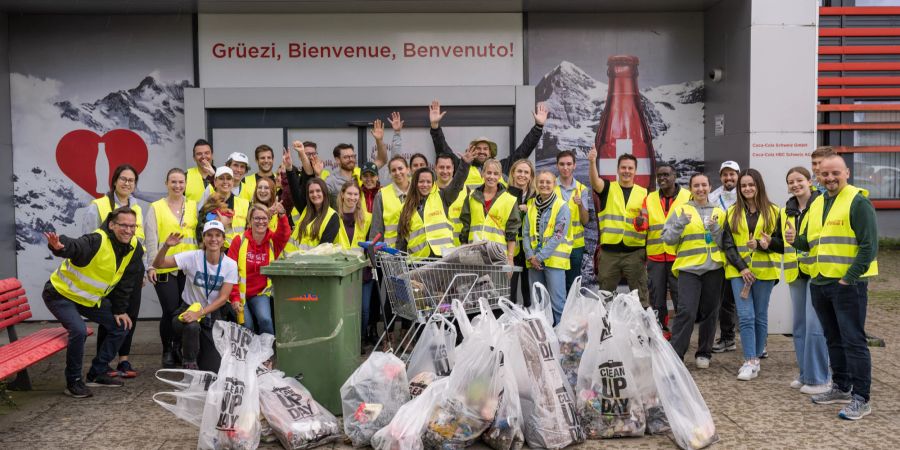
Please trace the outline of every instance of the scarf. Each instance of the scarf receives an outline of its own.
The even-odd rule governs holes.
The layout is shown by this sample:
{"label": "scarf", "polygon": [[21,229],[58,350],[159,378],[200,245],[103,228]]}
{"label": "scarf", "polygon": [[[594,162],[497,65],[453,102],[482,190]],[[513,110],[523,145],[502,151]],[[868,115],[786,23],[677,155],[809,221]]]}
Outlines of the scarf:
{"label": "scarf", "polygon": [[537,221],[539,225],[543,216],[543,215],[549,208],[553,204],[556,199],[556,193],[554,192],[545,200],[541,200],[539,195],[534,196],[535,205],[537,208]]}

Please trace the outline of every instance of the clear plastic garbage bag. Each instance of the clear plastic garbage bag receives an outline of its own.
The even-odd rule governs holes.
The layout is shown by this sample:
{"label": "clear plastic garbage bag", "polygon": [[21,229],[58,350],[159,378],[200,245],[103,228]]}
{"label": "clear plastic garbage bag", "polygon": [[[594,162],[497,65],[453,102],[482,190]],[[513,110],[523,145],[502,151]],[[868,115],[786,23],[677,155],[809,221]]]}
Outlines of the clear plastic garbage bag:
{"label": "clear plastic garbage bag", "polygon": [[424,328],[410,356],[406,371],[407,378],[410,382],[409,390],[412,396],[418,396],[429,383],[436,379],[448,376],[451,372],[455,361],[455,348],[457,336],[456,327],[441,314],[433,314]]}
{"label": "clear plastic garbage bag", "polygon": [[393,353],[373,352],[363,364],[358,367],[345,382],[340,389],[341,394],[344,429],[345,434],[350,438],[353,446],[358,447],[369,445],[371,439],[376,432],[390,423],[400,407],[410,400],[409,387],[404,363]]}
{"label": "clear plastic garbage bag", "polygon": [[499,331],[499,336],[496,345],[500,352],[499,369],[499,375],[502,388],[500,395],[499,405],[494,420],[486,431],[482,435],[482,439],[487,445],[495,450],[520,450],[524,444],[523,421],[518,385],[515,374],[511,367],[507,362],[507,356],[518,347],[517,338],[510,326],[504,326]]}
{"label": "clear plastic garbage bag", "polygon": [[[177,417],[190,423],[199,428],[201,423],[204,406],[209,388],[216,379],[217,375],[212,372],[183,369],[161,369],[156,372],[157,379],[177,389],[176,391],[160,392],[154,394],[152,398],[158,405],[171,412]],[[168,398],[174,400],[173,404],[164,400]]]}
{"label": "clear plastic garbage bag", "polygon": [[375,433],[371,440],[372,447],[376,450],[424,450],[422,435],[429,417],[422,411],[430,411],[444,396],[449,383],[449,378],[444,378],[434,382],[426,388],[424,392],[401,407],[387,426]]}
{"label": "clear plastic garbage bag", "polygon": [[606,313],[601,297],[609,297],[613,295],[606,291],[601,291],[599,295],[581,285],[581,276],[578,276],[570,287],[565,305],[559,322],[555,328],[560,347],[560,364],[569,383],[574,390],[576,385],[578,368],[587,343],[588,323],[595,317],[604,317]]}
{"label": "clear plastic garbage bag", "polygon": [[283,372],[275,370],[263,373],[258,377],[260,409],[269,427],[285,449],[292,450],[302,450],[333,443],[341,438],[340,427],[337,418],[313,399],[309,391],[296,379],[284,376]]}

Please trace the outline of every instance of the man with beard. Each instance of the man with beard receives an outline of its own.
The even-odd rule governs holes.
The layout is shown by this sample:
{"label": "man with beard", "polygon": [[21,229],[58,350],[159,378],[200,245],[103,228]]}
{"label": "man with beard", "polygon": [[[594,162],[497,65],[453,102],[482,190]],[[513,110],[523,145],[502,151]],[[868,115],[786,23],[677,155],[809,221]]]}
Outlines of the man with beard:
{"label": "man with beard", "polygon": [[[719,314],[720,336],[712,348],[713,353],[736,351],[735,333],[736,320],[736,310],[735,301],[732,289],[725,283],[723,287],[722,301]],[[736,187],[740,170],[739,164],[734,161],[724,161],[721,166],[719,172],[722,185],[709,195],[709,202],[727,211],[737,200],[738,191]]]}
{"label": "man with beard", "polygon": [[257,163],[258,170],[256,174],[245,175],[241,183],[240,196],[251,202],[252,202],[256,190],[257,182],[261,177],[267,177],[274,181],[276,180],[273,170],[274,162],[274,152],[272,148],[264,144],[259,146],[255,150],[255,159]]}
{"label": "man with beard", "polygon": [[193,146],[193,156],[196,166],[192,167],[187,170],[186,180],[185,197],[189,200],[199,203],[208,187],[214,182],[214,177],[216,169],[212,164],[213,158],[213,150],[211,145],[206,139],[198,139]]}
{"label": "man with beard", "polygon": [[[333,154],[339,170],[329,173],[325,179],[329,197],[332,207],[336,207],[337,203],[337,197],[342,186],[351,179],[356,180],[357,184],[361,183],[361,176],[360,169],[357,165],[357,155],[352,144],[341,143],[334,147]],[[370,131],[376,142],[376,156],[374,162],[379,169],[387,163],[387,148],[383,141],[384,135],[384,127],[383,123],[380,119],[376,119],[373,125],[373,129]]]}

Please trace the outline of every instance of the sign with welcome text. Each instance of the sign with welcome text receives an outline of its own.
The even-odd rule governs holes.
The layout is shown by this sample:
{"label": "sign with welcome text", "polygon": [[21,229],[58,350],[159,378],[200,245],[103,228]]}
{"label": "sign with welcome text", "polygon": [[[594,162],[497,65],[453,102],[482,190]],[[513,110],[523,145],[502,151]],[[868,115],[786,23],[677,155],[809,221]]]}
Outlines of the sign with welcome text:
{"label": "sign with welcome text", "polygon": [[247,15],[201,14],[199,18],[198,50],[199,54],[200,87],[297,87],[487,85],[520,85],[523,81],[522,14],[386,14]]}

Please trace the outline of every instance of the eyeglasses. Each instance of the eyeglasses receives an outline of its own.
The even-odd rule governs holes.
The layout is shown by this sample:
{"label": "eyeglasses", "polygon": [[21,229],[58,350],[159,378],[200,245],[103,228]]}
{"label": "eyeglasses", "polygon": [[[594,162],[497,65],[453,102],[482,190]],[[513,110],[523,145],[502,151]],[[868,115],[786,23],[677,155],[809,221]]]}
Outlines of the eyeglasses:
{"label": "eyeglasses", "polygon": [[136,179],[132,178],[119,177],[118,180],[119,181],[120,181],[124,184],[134,184],[136,181]]}
{"label": "eyeglasses", "polygon": [[271,220],[265,217],[255,217],[251,219],[254,222],[265,223]]}
{"label": "eyeglasses", "polygon": [[123,228],[127,230],[134,230],[137,228],[137,224],[125,224],[116,222],[112,222],[117,226]]}

